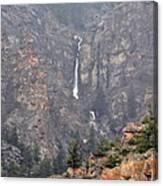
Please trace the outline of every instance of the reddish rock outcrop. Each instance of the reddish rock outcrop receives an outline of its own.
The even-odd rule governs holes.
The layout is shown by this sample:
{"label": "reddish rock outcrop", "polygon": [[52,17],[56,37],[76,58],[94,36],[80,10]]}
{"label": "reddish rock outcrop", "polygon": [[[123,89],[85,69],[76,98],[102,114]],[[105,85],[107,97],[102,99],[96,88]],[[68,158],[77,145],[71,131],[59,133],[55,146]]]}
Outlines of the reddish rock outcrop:
{"label": "reddish rock outcrop", "polygon": [[105,169],[103,170],[101,175],[100,178],[100,179],[107,180],[120,180],[121,176],[120,178],[121,174],[121,172],[120,167],[116,167],[112,169]]}
{"label": "reddish rock outcrop", "polygon": [[100,179],[109,180],[134,180],[145,181],[152,180],[156,179],[157,167],[157,161],[155,156],[151,157],[147,158],[149,159],[137,160],[136,159],[125,161],[127,162],[122,162],[121,165],[112,169],[104,169],[101,174],[100,177]]}

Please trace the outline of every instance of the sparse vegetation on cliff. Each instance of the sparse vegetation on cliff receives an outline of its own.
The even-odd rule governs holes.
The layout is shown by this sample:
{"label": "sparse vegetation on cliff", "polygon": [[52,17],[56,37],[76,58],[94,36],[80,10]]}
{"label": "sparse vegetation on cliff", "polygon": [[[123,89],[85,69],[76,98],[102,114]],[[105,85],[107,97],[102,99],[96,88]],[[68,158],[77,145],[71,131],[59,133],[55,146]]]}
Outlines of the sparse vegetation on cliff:
{"label": "sparse vegetation on cliff", "polygon": [[[73,167],[69,165],[68,174],[65,176],[72,177],[80,177],[93,178],[97,177],[103,179],[126,179],[145,180],[154,179],[157,177],[157,173],[156,169],[157,165],[156,161],[157,157],[157,124],[156,119],[153,112],[149,111],[149,115],[148,113],[143,119],[142,123],[129,123],[126,127],[124,131],[125,132],[122,137],[123,140],[116,138],[112,140],[109,140],[105,138],[102,138],[98,145],[97,150],[92,154],[88,158],[85,164],[88,166],[83,167],[82,165]],[[122,173],[126,171],[130,170],[127,177]],[[69,154],[77,154],[77,147],[74,152]],[[146,170],[146,166],[148,166],[150,170]],[[73,146],[78,146],[75,142]],[[129,165],[133,163],[133,166]],[[70,167],[73,169],[70,171]],[[141,168],[143,171],[145,172],[141,172]],[[75,169],[78,168],[78,170]]]}
{"label": "sparse vegetation on cliff", "polygon": [[[13,145],[8,145],[5,150],[6,150],[6,154],[2,154],[2,176],[23,177],[46,177],[50,176],[53,172],[52,161],[46,157],[45,156],[42,160],[40,157],[40,150],[38,146],[34,145],[33,147],[25,146],[23,143],[19,142],[16,129],[15,128],[11,131],[10,135],[6,135],[9,136],[6,138],[8,143],[12,144]],[[10,150],[14,155],[15,153],[16,158],[15,159],[11,159],[10,154]],[[5,156],[9,156],[7,160]]]}
{"label": "sparse vegetation on cliff", "polygon": [[[80,141],[79,137],[75,137],[70,140],[67,157],[66,159],[67,163],[67,171],[62,175],[67,177],[94,178],[101,176],[101,179],[110,178],[110,174],[116,178],[119,170],[124,171],[125,166],[129,166],[128,163],[133,160],[136,166],[142,166],[141,161],[147,161],[144,159],[150,159],[147,163],[151,170],[156,169],[156,165],[157,143],[157,123],[155,118],[153,112],[149,111],[149,114],[144,117],[142,123],[137,124],[130,124],[125,127],[124,133],[132,131],[132,136],[124,134],[123,141],[117,138],[110,140],[103,138],[100,141],[95,152],[89,152],[91,155],[86,159],[82,158],[81,150]],[[39,151],[39,147],[35,145],[31,149],[30,147],[26,147],[18,141],[17,133],[14,128],[10,135],[8,135],[8,143],[13,139],[12,143],[20,150],[20,154],[21,158],[19,163],[15,162],[8,162],[2,161],[3,176],[24,177],[48,177],[54,174],[60,175],[64,172],[58,172],[55,166],[57,162],[57,158],[55,161],[48,158],[49,157],[44,157],[44,159],[40,159]],[[155,175],[156,178],[156,171],[154,175],[150,175],[153,173],[148,173],[150,178]],[[149,178],[145,177],[139,179],[147,179]],[[133,140],[133,143],[129,142]],[[121,179],[119,174],[119,179]],[[113,170],[113,172],[110,171]]]}
{"label": "sparse vegetation on cliff", "polygon": [[75,138],[73,138],[70,142],[68,150],[67,162],[67,166],[70,167],[75,168],[79,168],[81,166],[82,162],[80,152],[80,146],[79,139]]}
{"label": "sparse vegetation on cliff", "polygon": [[158,133],[158,128],[156,118],[155,118],[153,113],[151,109],[149,112],[149,115],[145,116],[142,122],[143,126],[144,126],[140,132],[134,137],[133,141],[136,146],[135,152],[139,153],[143,153],[147,151],[148,149],[153,148],[157,151],[158,149],[158,143],[157,139]]}

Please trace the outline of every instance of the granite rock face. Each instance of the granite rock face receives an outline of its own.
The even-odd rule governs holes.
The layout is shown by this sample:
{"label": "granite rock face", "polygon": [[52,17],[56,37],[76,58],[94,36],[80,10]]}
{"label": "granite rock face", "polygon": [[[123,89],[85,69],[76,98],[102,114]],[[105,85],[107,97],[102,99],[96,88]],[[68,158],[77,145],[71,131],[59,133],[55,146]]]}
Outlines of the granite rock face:
{"label": "granite rock face", "polygon": [[[35,144],[39,145],[42,156],[56,157],[59,152],[59,145],[66,153],[69,141],[74,134],[79,133],[81,139],[89,139],[91,129],[90,120],[90,111],[94,111],[96,128],[95,133],[97,139],[101,136],[112,138],[118,132],[120,134],[125,123],[129,121],[136,121],[146,113],[148,104],[150,104],[153,98],[154,38],[153,17],[154,11],[152,2],[147,2],[141,3],[137,2],[135,3],[109,3],[91,4],[37,5],[12,5],[2,6],[2,48],[1,46],[2,57],[2,137],[5,141],[5,136],[6,130],[9,134],[15,127],[19,141],[30,147]],[[75,60],[77,53],[77,42],[74,38],[75,34],[79,36],[83,39],[79,55],[79,69],[78,73],[79,79],[79,99],[74,99],[72,91],[73,91]]]}

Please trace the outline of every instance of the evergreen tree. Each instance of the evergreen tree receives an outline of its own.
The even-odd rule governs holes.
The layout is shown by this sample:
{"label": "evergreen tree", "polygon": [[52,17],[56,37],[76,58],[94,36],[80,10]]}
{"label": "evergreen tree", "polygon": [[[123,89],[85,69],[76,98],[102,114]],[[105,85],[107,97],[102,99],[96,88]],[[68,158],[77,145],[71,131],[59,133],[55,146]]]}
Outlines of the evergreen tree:
{"label": "evergreen tree", "polygon": [[53,169],[54,173],[60,174],[63,173],[66,167],[65,164],[65,153],[63,148],[61,144],[59,144],[58,148],[59,146],[59,150],[60,149],[58,154],[56,158],[53,162]]}
{"label": "evergreen tree", "polygon": [[45,156],[44,158],[40,163],[39,168],[37,172],[35,174],[36,177],[42,177],[40,178],[44,177],[47,177],[53,174],[53,169],[52,162],[49,158]]}
{"label": "evergreen tree", "polygon": [[23,176],[23,172],[21,171],[23,171],[22,167],[13,162],[11,164],[11,161],[7,167],[5,165],[4,166],[2,161],[2,163],[2,176],[9,177],[22,177]]}
{"label": "evergreen tree", "polygon": [[73,138],[70,143],[69,146],[68,150],[67,165],[69,167],[76,168],[80,167],[82,163],[81,161],[80,146],[79,139],[75,138]]}
{"label": "evergreen tree", "polygon": [[40,157],[40,150],[38,146],[38,145],[35,144],[32,149],[32,152],[33,160],[36,164],[37,163],[41,160]]}
{"label": "evergreen tree", "polygon": [[157,122],[152,110],[150,110],[148,115],[144,118],[142,123],[144,126],[140,133],[136,135],[134,139],[134,143],[136,144],[136,148],[135,151],[141,153],[143,153],[147,151],[148,149],[153,148],[157,151],[158,149],[158,141],[157,136],[158,138],[158,133]]}
{"label": "evergreen tree", "polygon": [[103,138],[100,140],[100,144],[99,142],[96,153],[97,156],[103,156],[107,155],[108,151],[112,150],[112,148],[116,148],[114,149],[119,152],[120,150],[120,142],[118,138],[112,139],[114,140],[110,140]]}
{"label": "evergreen tree", "polygon": [[121,163],[122,160],[121,159],[119,155],[119,154],[116,153],[116,154],[108,156],[106,161],[104,162],[104,166],[109,168],[113,168]]}
{"label": "evergreen tree", "polygon": [[5,139],[8,143],[13,145],[16,146],[17,146],[19,142],[18,141],[18,137],[16,127],[14,127],[11,132],[10,132],[6,130],[5,131]]}
{"label": "evergreen tree", "polygon": [[90,133],[89,137],[90,135],[88,142],[88,151],[90,154],[90,152],[94,153],[97,149],[96,137],[96,133],[94,128],[93,125],[90,129]]}
{"label": "evergreen tree", "polygon": [[2,162],[2,175],[6,176],[19,177],[41,177],[41,176],[45,177],[49,176],[52,172],[52,168],[51,163],[52,161],[46,158],[42,160],[40,158],[40,151],[38,146],[36,145],[32,146],[34,147],[26,146],[18,140],[17,131],[15,127],[10,133],[6,133],[7,138],[6,139],[8,143],[13,145],[19,149],[20,149],[21,154],[22,158],[21,162],[14,162],[14,161],[7,164],[6,165],[5,160],[3,157]]}

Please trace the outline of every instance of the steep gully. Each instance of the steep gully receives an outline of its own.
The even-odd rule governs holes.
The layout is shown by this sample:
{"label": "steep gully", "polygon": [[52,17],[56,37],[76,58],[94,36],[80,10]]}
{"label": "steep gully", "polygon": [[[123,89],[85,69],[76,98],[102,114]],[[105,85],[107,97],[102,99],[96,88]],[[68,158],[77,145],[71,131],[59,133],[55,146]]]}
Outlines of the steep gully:
{"label": "steep gully", "polygon": [[[80,36],[76,35],[75,34],[74,38],[77,42],[77,52],[75,61],[74,76],[74,80],[73,93],[73,97],[78,100],[79,98],[79,86],[78,88],[79,84],[79,63],[80,53],[81,45],[83,41],[83,40]],[[89,113],[90,120],[89,123],[90,127],[93,127],[97,132],[96,117],[95,112],[92,110],[90,110]],[[87,143],[87,139],[84,139],[83,142],[86,143]]]}

